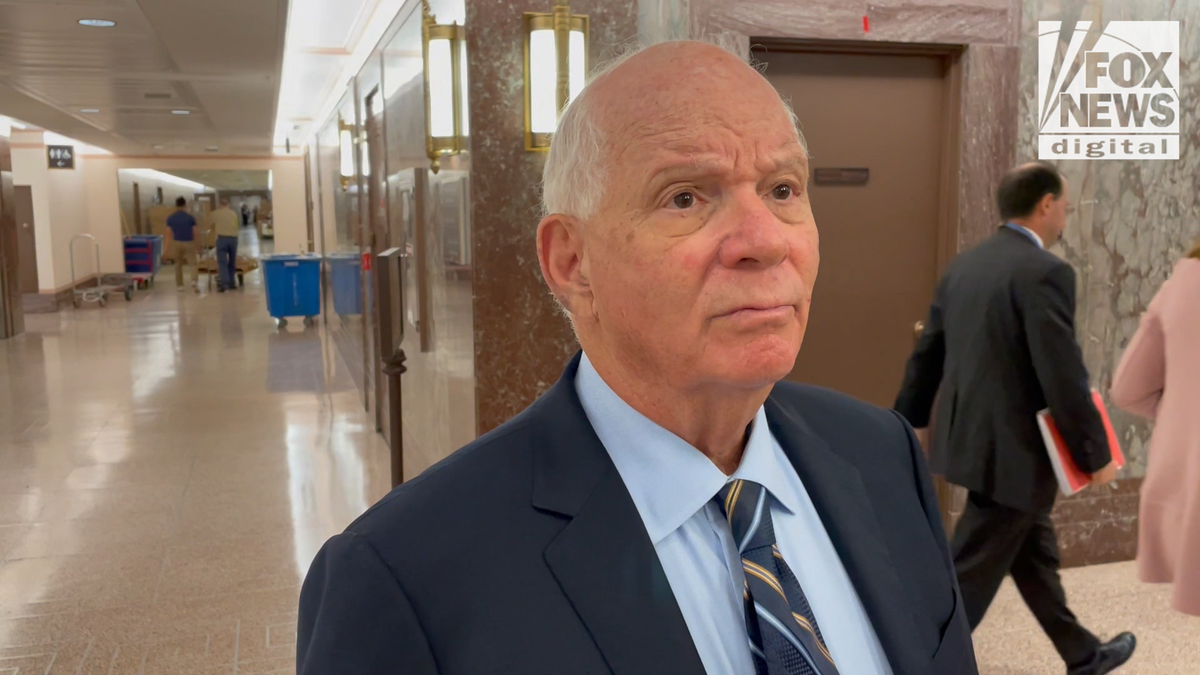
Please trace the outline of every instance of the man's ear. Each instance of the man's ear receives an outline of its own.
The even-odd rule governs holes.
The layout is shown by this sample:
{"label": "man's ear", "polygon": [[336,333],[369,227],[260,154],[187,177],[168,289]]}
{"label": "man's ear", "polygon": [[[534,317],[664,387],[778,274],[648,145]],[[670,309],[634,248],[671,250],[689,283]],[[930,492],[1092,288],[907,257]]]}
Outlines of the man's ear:
{"label": "man's ear", "polygon": [[1053,210],[1058,198],[1055,197],[1053,193],[1046,193],[1041,200],[1039,204],[1039,214],[1044,215],[1048,214]]}
{"label": "man's ear", "polygon": [[578,306],[579,302],[590,302],[591,292],[587,271],[587,263],[581,223],[575,218],[559,214],[553,214],[546,217],[539,223],[537,231],[537,252],[544,279],[553,294],[563,306],[573,313],[577,313],[584,307]]}

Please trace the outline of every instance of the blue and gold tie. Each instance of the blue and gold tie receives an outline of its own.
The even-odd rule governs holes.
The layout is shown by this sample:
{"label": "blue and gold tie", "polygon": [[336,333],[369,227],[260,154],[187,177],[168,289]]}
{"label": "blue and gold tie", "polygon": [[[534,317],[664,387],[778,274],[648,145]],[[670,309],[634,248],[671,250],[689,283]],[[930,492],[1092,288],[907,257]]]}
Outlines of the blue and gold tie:
{"label": "blue and gold tie", "polygon": [[784,560],[776,544],[768,493],[760,484],[734,479],[718,493],[716,500],[729,522],[741,559],[746,582],[744,591],[747,632],[758,675],[838,675],[838,671],[825,644],[811,609],[797,579]]}

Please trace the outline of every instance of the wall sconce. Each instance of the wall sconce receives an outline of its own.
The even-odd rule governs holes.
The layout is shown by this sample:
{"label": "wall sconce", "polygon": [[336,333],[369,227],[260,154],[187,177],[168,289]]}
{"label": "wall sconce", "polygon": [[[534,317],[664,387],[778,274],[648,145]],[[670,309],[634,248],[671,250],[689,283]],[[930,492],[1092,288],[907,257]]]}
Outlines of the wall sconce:
{"label": "wall sconce", "polygon": [[348,124],[339,118],[338,124],[340,153],[340,178],[343,191],[348,189],[356,174],[354,151],[354,125]]}
{"label": "wall sconce", "polygon": [[427,154],[431,162],[431,171],[436,174],[439,170],[441,157],[459,154],[466,147],[467,127],[465,109],[466,95],[465,56],[465,28],[456,24],[438,25],[430,10],[428,0],[422,0],[422,34]]}
{"label": "wall sconce", "polygon": [[588,70],[589,21],[587,15],[571,15],[567,0],[555,0],[553,13],[524,13],[525,145],[528,151],[547,151],[560,114],[583,88]]}

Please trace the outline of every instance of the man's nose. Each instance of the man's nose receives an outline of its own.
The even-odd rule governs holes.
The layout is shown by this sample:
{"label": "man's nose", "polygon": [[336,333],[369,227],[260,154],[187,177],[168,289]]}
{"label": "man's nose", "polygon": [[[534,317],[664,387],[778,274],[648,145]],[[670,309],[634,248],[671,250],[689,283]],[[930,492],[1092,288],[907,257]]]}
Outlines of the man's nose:
{"label": "man's nose", "polygon": [[788,256],[788,243],[783,231],[785,225],[768,207],[762,196],[751,189],[737,195],[730,204],[728,213],[730,232],[722,244],[720,252],[721,264],[731,268],[769,268],[779,264]]}

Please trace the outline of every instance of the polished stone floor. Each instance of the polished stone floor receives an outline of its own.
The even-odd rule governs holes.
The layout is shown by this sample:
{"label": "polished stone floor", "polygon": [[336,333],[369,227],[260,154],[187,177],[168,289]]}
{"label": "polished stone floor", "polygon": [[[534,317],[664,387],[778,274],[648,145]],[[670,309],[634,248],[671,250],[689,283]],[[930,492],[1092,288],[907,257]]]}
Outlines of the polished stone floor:
{"label": "polished stone floor", "polygon": [[[28,317],[28,333],[0,345],[0,675],[52,674],[294,673],[295,609],[301,578],[318,547],[388,490],[387,452],[332,340],[322,326],[307,329],[295,322],[281,333],[265,312],[260,271],[247,276],[248,288],[236,293],[176,293],[168,269],[156,289],[108,305]],[[1120,672],[1131,675],[1200,673],[1188,647],[1200,644],[1200,622],[1170,612],[1166,590],[1137,584],[1130,564],[1071,570],[1065,575],[1074,608],[1088,626],[1105,636],[1133,627],[1142,643],[1135,661]],[[1065,669],[1009,584],[975,637],[984,675],[1058,674]]]}
{"label": "polished stone floor", "polygon": [[[1131,662],[1116,672],[1122,675],[1194,675],[1200,672],[1200,664],[1195,653],[1200,641],[1200,619],[1178,614],[1171,609],[1169,587],[1140,584],[1137,580],[1134,562],[1067,570],[1063,575],[1070,605],[1083,624],[1105,640],[1125,630],[1134,631],[1140,643]],[[1066,671],[1057,654],[1022,601],[1011,581],[1005,583],[993,606],[973,637],[982,675],[1060,675]]]}
{"label": "polished stone floor", "polygon": [[0,674],[294,673],[296,601],[303,572],[325,539],[343,528],[388,489],[387,451],[322,326],[306,329],[296,321],[281,333],[266,314],[260,271],[249,275],[245,290],[231,293],[176,293],[170,269],[164,269],[154,290],[138,292],[130,304],[118,297],[109,304],[28,317],[27,334],[0,343],[0,669]]}

